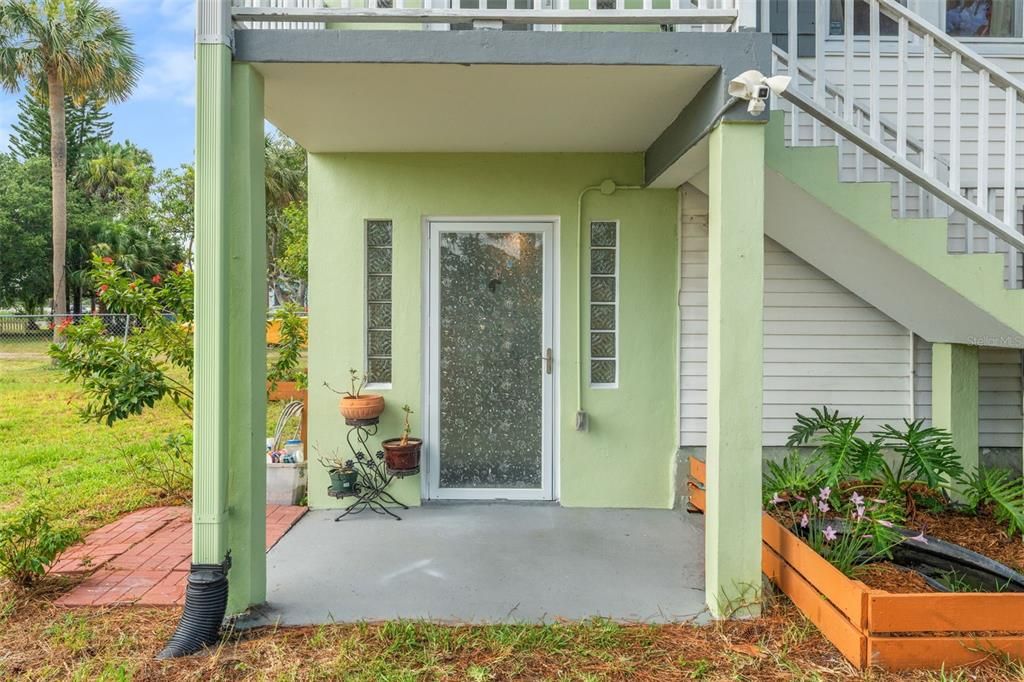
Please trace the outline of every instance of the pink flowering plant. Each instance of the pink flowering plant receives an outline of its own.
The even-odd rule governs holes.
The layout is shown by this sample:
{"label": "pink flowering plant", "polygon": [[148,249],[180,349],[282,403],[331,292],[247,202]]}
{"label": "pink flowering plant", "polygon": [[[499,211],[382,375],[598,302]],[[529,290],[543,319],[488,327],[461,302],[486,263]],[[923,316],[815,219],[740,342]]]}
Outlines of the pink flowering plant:
{"label": "pink flowering plant", "polygon": [[835,489],[824,485],[819,487],[800,491],[775,490],[768,502],[770,512],[785,520],[812,548],[846,575],[853,576],[858,566],[883,558],[891,558],[892,548],[904,539],[895,528],[903,519],[901,506],[883,498],[871,498],[856,489]]}
{"label": "pink flowering plant", "polygon": [[812,409],[810,417],[799,414],[788,444],[793,450],[780,462],[767,462],[764,480],[764,502],[768,511],[801,534],[810,546],[849,576],[859,565],[891,556],[892,548],[904,540],[925,541],[924,536],[906,537],[897,530],[922,500],[941,506],[949,504],[945,486],[962,479],[962,469],[948,433],[916,422],[906,422],[903,430],[887,425],[867,438],[860,434],[864,418],[848,418],[825,407]]}

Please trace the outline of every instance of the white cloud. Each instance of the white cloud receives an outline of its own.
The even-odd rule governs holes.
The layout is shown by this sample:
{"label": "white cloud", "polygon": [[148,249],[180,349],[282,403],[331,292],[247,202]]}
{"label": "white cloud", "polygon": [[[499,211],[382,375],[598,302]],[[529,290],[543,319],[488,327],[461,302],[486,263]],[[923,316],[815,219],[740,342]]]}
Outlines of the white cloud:
{"label": "white cloud", "polygon": [[148,13],[157,15],[161,20],[161,25],[163,29],[192,31],[194,27],[195,15],[195,0],[102,0],[103,4],[116,10],[124,16],[130,15],[136,16]]}
{"label": "white cloud", "polygon": [[187,47],[163,47],[152,50],[144,58],[144,70],[135,94],[136,98],[143,99],[173,101],[180,105],[192,107],[195,103],[195,72],[194,51],[191,44]]}

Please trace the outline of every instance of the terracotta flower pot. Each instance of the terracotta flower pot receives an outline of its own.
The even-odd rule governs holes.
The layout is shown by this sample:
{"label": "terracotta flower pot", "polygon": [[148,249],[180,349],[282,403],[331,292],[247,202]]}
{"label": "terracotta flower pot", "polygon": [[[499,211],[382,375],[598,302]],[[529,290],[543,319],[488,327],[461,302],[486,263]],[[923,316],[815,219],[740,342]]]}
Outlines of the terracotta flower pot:
{"label": "terracotta flower pot", "polygon": [[343,396],[339,403],[339,409],[342,416],[348,420],[365,420],[374,419],[380,416],[384,410],[385,404],[383,396],[372,394],[364,394],[358,398],[354,398],[347,396]]}
{"label": "terracotta flower pot", "polygon": [[383,441],[382,445],[385,455],[385,463],[388,470],[396,472],[413,471],[419,468],[422,440],[410,437],[405,445],[401,445],[401,437]]}

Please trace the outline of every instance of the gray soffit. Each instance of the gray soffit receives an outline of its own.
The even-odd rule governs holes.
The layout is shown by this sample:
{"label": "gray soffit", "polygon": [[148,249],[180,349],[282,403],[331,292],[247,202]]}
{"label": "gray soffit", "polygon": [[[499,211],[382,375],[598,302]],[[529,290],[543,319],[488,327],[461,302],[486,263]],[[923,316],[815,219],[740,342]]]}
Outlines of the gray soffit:
{"label": "gray soffit", "polygon": [[[729,80],[747,69],[770,71],[771,44],[769,35],[751,32],[679,32],[575,31],[545,32],[538,31],[314,30],[246,29],[235,31],[235,61],[255,63],[447,64],[556,65],[644,65],[717,67],[718,71],[645,151],[645,184],[652,183],[697,143],[727,99],[726,86]],[[726,114],[725,119],[767,123],[768,114],[752,118],[740,103]]]}

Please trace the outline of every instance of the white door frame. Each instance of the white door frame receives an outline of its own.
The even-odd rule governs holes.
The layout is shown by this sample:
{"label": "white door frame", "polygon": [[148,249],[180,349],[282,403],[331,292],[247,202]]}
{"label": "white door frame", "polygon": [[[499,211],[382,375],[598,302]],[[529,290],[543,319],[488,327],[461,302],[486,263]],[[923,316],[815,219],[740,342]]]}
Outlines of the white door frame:
{"label": "white door frame", "polygon": [[[423,396],[425,456],[422,463],[422,494],[425,499],[476,499],[551,500],[556,498],[558,487],[556,446],[558,357],[557,351],[558,253],[558,216],[534,216],[442,217],[425,217],[423,223],[424,243],[423,266],[424,280],[423,311],[424,385]],[[543,369],[542,353],[549,347],[554,355],[552,374],[543,373],[542,420],[542,486],[537,489],[440,488],[439,407],[438,403],[439,369],[438,326],[436,322],[439,316],[438,235],[442,231],[480,232],[534,232],[544,235],[543,296],[543,342],[537,353],[537,369]]]}

